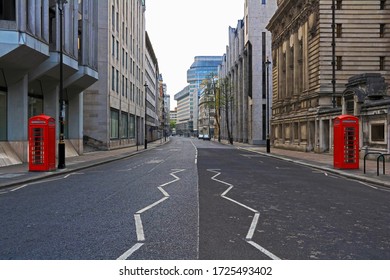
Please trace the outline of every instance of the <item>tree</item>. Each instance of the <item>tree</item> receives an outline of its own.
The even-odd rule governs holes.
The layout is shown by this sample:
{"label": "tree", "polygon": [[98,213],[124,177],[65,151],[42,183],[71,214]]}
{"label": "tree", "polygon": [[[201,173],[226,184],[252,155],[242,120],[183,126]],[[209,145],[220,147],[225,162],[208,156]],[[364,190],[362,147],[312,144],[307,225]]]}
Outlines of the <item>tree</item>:
{"label": "tree", "polygon": [[225,115],[228,138],[230,144],[233,144],[233,136],[232,129],[230,125],[232,121],[231,117],[233,109],[233,103],[234,97],[232,87],[233,89],[233,86],[228,78],[223,78],[219,80],[219,89],[218,93],[219,93],[217,98],[218,100],[217,105],[218,103],[218,111],[224,110]]}
{"label": "tree", "polygon": [[172,128],[176,128],[176,121],[174,120],[170,120],[170,126],[171,130]]}
{"label": "tree", "polygon": [[[208,125],[209,129],[208,133],[211,137],[210,128],[210,124],[211,110],[217,109],[216,108],[216,86],[217,82],[216,81],[216,77],[214,73],[210,73],[208,78],[202,81],[203,94],[202,101],[198,106],[202,106],[206,109],[208,109],[208,119],[209,117]],[[215,111],[214,113],[214,119],[215,117]],[[217,122],[218,126],[219,122]]]}

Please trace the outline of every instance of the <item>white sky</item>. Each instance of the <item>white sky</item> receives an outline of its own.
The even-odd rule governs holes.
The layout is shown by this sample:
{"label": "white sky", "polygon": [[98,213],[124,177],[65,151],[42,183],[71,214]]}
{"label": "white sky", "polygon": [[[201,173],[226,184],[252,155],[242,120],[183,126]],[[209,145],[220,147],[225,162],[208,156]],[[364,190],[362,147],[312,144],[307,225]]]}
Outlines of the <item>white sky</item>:
{"label": "white sky", "polygon": [[160,71],[167,86],[167,92],[171,97],[171,109],[175,109],[176,103],[173,98],[175,94],[182,90],[187,84],[187,71],[193,62],[195,56],[210,55],[222,56],[226,51],[226,45],[228,45],[228,30],[229,26],[237,28],[237,21],[244,17],[244,0],[146,0],[146,29],[148,33],[158,60]]}

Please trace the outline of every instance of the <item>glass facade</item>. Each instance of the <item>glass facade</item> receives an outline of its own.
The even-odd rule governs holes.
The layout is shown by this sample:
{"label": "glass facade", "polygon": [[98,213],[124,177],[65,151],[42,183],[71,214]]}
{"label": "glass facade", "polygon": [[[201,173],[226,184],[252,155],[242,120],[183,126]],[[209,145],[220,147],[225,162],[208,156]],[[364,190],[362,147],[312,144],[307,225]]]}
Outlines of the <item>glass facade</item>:
{"label": "glass facade", "polygon": [[196,56],[194,62],[190,68],[187,72],[187,82],[191,85],[189,86],[190,92],[189,105],[190,119],[189,130],[195,134],[197,134],[198,128],[198,123],[199,107],[198,109],[200,95],[200,91],[201,85],[203,80],[209,79],[218,74],[218,67],[222,62],[223,56]]}
{"label": "glass facade", "polygon": [[[222,56],[198,56],[200,57],[195,57],[195,61],[187,72],[187,81],[192,87],[198,88],[202,81],[210,78],[210,75],[218,75],[218,67],[222,62]],[[198,91],[198,98],[200,93]]]}

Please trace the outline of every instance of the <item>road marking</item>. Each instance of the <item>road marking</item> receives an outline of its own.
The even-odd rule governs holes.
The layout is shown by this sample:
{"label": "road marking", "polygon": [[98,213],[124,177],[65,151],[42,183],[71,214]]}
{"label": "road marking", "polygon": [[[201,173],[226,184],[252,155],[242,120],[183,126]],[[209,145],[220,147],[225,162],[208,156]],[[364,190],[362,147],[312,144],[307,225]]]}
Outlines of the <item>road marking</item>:
{"label": "road marking", "polygon": [[142,210],[137,211],[136,214],[141,214],[151,209],[164,201],[170,197],[165,197],[161,199],[142,209]]}
{"label": "road marking", "polygon": [[137,241],[141,242],[145,241],[145,237],[143,227],[142,221],[139,213],[134,215],[135,223],[136,227]]}
{"label": "road marking", "polygon": [[9,191],[12,192],[13,192],[24,188],[28,186],[28,184],[24,184],[26,185],[23,185],[19,187],[15,188]]}
{"label": "road marking", "polygon": [[145,243],[136,243],[135,245],[123,254],[118,258],[116,259],[119,260],[125,260],[130,256],[136,251],[141,248],[144,244]]}
{"label": "road marking", "polygon": [[254,233],[258,222],[259,216],[260,218],[260,213],[255,213],[254,217],[251,224],[250,228],[246,237],[246,240],[250,241],[251,240],[252,240]]}
{"label": "road marking", "polygon": [[82,175],[85,173],[81,173],[75,172],[73,173],[71,173],[65,176],[64,175],[64,179],[66,179],[71,176],[74,175]]}
{"label": "road marking", "polygon": [[252,240],[255,231],[257,226],[260,215],[260,213],[256,210],[252,208],[233,199],[226,196],[229,191],[235,186],[227,182],[217,179],[217,177],[221,174],[220,169],[207,169],[207,171],[211,172],[216,173],[211,179],[217,182],[225,185],[229,187],[221,194],[221,197],[249,210],[254,213],[254,217],[253,218],[249,229],[246,238],[246,242],[248,243],[269,257],[274,260],[280,260],[280,258],[275,255],[264,248]]}
{"label": "road marking", "polygon": [[168,199],[171,196],[162,188],[180,180],[180,178],[174,174],[176,174],[185,171],[185,169],[172,169],[173,172],[170,173],[170,175],[175,178],[173,180],[166,183],[162,184],[157,187],[162,194],[163,194],[163,198],[149,205],[142,209],[137,211],[134,215],[137,239],[138,243],[136,244],[131,248],[119,257],[117,260],[124,260],[131,256],[133,254],[145,244],[139,242],[145,242],[145,239],[146,240],[142,221],[141,214],[142,214]]}
{"label": "road marking", "polygon": [[48,179],[44,179],[34,182],[33,182],[16,187],[6,191],[0,193],[0,195],[8,194],[12,192],[14,192],[20,190],[29,186],[38,184],[51,182],[61,180],[66,179],[73,175],[81,175],[85,173],[79,173],[75,172],[66,175],[62,177],[63,176],[56,178]]}
{"label": "road marking", "polygon": [[191,139],[191,143],[195,149],[196,153],[195,151],[195,164],[197,164],[198,156],[198,150],[196,146]]}
{"label": "road marking", "polygon": [[271,259],[276,260],[281,260],[281,259],[269,251],[262,247],[258,244],[252,241],[247,241],[247,242],[260,251],[271,258]]}
{"label": "road marking", "polygon": [[349,181],[354,181],[359,183],[370,188],[374,189],[379,191],[390,192],[390,189],[384,187],[378,186],[374,186],[370,184],[365,182],[352,179],[352,180]]}

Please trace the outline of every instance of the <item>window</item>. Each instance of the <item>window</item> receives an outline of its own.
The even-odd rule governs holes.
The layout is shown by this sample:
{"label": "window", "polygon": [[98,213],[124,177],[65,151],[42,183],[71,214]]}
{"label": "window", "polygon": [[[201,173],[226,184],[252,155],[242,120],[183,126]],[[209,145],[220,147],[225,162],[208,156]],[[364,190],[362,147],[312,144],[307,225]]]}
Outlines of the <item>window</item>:
{"label": "window", "polygon": [[128,98],[128,78],[126,78],[125,81],[125,97]]}
{"label": "window", "polygon": [[384,123],[374,123],[376,124],[371,124],[371,141],[374,142],[384,142],[385,140],[385,127]]}
{"label": "window", "polygon": [[28,116],[29,118],[37,115],[43,114],[44,110],[43,99],[43,95],[41,95],[29,94],[28,99]]}
{"label": "window", "polygon": [[341,38],[342,36],[342,24],[336,24],[336,36],[337,38]]}
{"label": "window", "polygon": [[386,0],[381,0],[380,3],[380,10],[384,10],[386,5]]}
{"label": "window", "polygon": [[125,58],[126,60],[125,55],[125,51],[123,47],[122,50],[122,65],[124,68],[125,64]]}
{"label": "window", "polygon": [[115,57],[115,38],[116,37],[112,36],[112,56]]}
{"label": "window", "polygon": [[135,117],[134,115],[130,115],[129,128],[129,138],[134,139],[135,137]]}
{"label": "window", "polygon": [[113,139],[118,139],[119,137],[119,111],[115,109],[111,109],[110,126],[110,138]]}
{"label": "window", "polygon": [[121,137],[122,139],[127,138],[128,138],[128,114],[122,112],[121,116],[121,120],[120,127]]}
{"label": "window", "polygon": [[382,55],[379,59],[379,69],[380,71],[384,71],[385,69],[385,57],[383,56]]}
{"label": "window", "polygon": [[0,0],[0,20],[16,21],[16,17],[15,0]]}
{"label": "window", "polygon": [[119,14],[117,11],[116,16],[116,31],[119,32]]}
{"label": "window", "polygon": [[338,70],[342,70],[342,56],[337,56],[336,59],[336,69]]}
{"label": "window", "polygon": [[264,5],[266,5],[266,0],[261,0],[261,3]]}
{"label": "window", "polygon": [[115,91],[115,69],[116,68],[112,67],[111,80],[112,87],[111,88],[112,91]]}
{"label": "window", "polygon": [[116,80],[116,91],[119,95],[119,72],[120,71],[116,70],[116,78],[115,76]]}
{"label": "window", "polygon": [[384,38],[385,30],[385,24],[380,24],[380,30],[379,35],[380,33],[380,38]]}
{"label": "window", "polygon": [[116,44],[116,59],[119,60],[119,42],[117,39]]}
{"label": "window", "polygon": [[337,10],[341,10],[342,8],[342,0],[337,0],[336,4],[336,8]]}
{"label": "window", "polygon": [[112,19],[111,17],[112,25],[112,31],[115,31],[115,8],[116,7],[112,6],[112,11],[111,15]]}

